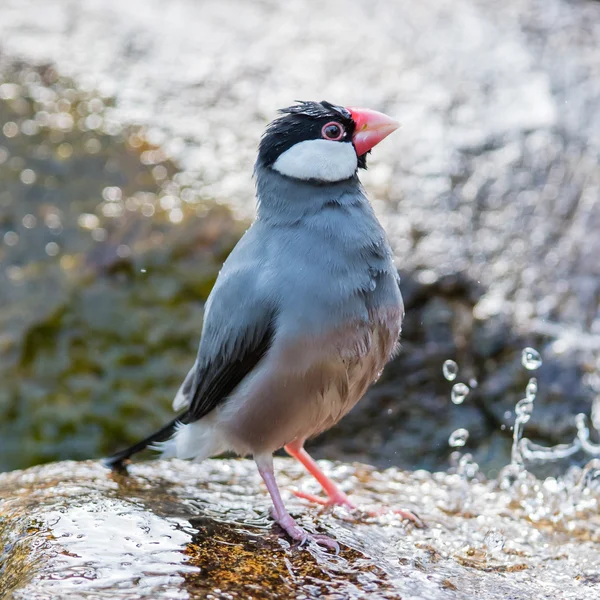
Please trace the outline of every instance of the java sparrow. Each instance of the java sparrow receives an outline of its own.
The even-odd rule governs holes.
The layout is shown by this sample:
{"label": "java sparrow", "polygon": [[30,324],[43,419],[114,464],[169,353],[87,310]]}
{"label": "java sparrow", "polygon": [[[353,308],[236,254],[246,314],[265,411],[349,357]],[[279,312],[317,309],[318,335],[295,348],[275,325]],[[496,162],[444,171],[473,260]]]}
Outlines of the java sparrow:
{"label": "java sparrow", "polygon": [[160,447],[165,457],[204,459],[227,451],[253,456],[273,502],[273,517],[292,539],[303,542],[311,538],[327,546],[335,545],[329,537],[309,535],[287,512],[274,476],[272,454],[281,447],[301,462],[323,487],[330,504],[353,505],[344,493],[327,477],[304,449],[305,440],[332,427],[358,402],[396,351],[404,310],[391,248],[359,181],[357,170],[366,167],[366,154],[399,126],[396,120],[369,109],[346,108],[325,102],[301,102],[280,111],[280,116],[269,124],[260,142],[254,172],[257,202],[256,219],[226,260],[206,303],[202,335],[196,360],[172,403],[178,414],[170,423],[135,445],[105,460],[112,469],[122,469],[124,460],[148,446]]}

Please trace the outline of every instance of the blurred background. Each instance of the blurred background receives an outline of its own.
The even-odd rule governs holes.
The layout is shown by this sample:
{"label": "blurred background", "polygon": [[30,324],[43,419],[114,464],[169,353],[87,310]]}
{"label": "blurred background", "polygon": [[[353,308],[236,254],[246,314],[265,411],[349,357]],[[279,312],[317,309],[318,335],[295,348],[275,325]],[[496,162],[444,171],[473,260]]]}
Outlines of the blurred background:
{"label": "blurred background", "polygon": [[[529,374],[521,364],[521,348],[532,345],[542,354],[536,409],[525,433],[545,445],[574,439],[574,414],[589,413],[597,426],[600,418],[600,2],[593,0],[312,1],[174,0],[167,2],[132,0],[3,0],[0,4],[0,471],[56,460],[97,458],[140,438],[171,417],[171,400],[193,361],[201,331],[203,303],[225,258],[253,216],[252,168],[259,136],[277,109],[303,98],[382,110],[402,121],[402,129],[377,148],[362,179],[394,245],[407,310],[402,352],[363,401],[338,426],[312,443],[316,456],[361,461],[382,466],[437,469],[448,466],[448,435],[459,427],[471,432],[467,446],[490,477],[508,462],[515,403],[524,395]],[[471,391],[462,404],[453,404],[441,367],[447,358],[458,362],[458,377]]]}

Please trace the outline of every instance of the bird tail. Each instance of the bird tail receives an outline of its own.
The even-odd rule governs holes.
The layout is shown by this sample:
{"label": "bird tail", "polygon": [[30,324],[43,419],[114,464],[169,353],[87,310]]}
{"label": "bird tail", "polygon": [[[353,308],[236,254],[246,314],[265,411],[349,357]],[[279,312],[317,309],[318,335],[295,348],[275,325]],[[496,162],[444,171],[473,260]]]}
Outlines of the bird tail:
{"label": "bird tail", "polygon": [[126,470],[125,463],[130,457],[152,445],[168,440],[176,431],[178,426],[188,422],[188,411],[184,412],[161,428],[142,440],[125,449],[110,456],[102,461],[104,465],[114,471],[125,472]]}

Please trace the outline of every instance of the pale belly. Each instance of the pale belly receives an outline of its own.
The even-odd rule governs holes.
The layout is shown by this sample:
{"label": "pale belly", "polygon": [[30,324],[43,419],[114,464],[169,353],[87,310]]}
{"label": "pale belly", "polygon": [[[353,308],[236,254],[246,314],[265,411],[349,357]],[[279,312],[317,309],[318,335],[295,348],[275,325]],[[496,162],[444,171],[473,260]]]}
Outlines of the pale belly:
{"label": "pale belly", "polygon": [[242,455],[274,451],[296,440],[305,440],[330,428],[349,412],[362,397],[372,383],[378,379],[385,365],[393,355],[398,342],[402,316],[401,307],[377,312],[370,323],[348,325],[332,334],[302,340],[286,347],[273,347],[256,372],[243,384],[220,410],[217,420],[230,443],[231,449]]}

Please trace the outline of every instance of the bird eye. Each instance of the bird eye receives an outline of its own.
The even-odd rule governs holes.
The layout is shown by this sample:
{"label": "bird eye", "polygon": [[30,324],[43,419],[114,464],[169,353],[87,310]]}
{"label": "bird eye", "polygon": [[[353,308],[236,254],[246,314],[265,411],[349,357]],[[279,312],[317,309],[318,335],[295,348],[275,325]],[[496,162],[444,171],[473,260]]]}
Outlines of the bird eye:
{"label": "bird eye", "polygon": [[341,140],[345,133],[343,126],[339,123],[335,122],[330,122],[323,126],[322,131],[322,137],[328,140],[333,141],[337,141]]}

